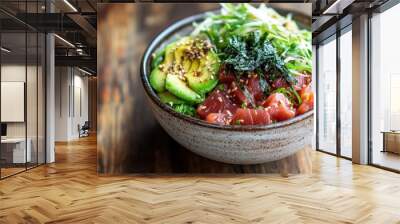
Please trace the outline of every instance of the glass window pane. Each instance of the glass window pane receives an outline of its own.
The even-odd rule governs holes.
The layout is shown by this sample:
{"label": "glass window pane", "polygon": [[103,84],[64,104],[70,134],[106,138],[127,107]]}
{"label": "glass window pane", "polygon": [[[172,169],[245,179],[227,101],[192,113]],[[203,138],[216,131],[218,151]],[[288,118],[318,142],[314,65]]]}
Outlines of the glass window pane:
{"label": "glass window pane", "polygon": [[27,43],[28,50],[27,61],[27,79],[26,83],[27,89],[26,101],[27,105],[26,109],[27,111],[27,141],[29,145],[31,153],[30,154],[30,159],[27,165],[28,168],[33,167],[37,165],[37,159],[38,155],[37,152],[38,148],[37,143],[37,134],[38,130],[37,115],[38,117],[37,110],[38,110],[37,105],[38,101],[37,100],[38,96],[37,79],[38,68],[37,67],[38,60],[37,51],[38,40],[36,32],[28,32],[27,35],[28,40]]}
{"label": "glass window pane", "polygon": [[[45,35],[27,26],[23,23],[1,12],[0,17],[8,22],[0,24],[0,30],[1,58],[0,62],[1,70],[1,111],[2,137],[0,147],[0,177],[2,178],[16,173],[45,162],[45,54]],[[38,1],[11,1],[5,2],[1,1],[0,6],[13,14],[17,14],[21,16],[25,13],[44,13],[45,0]]]}
{"label": "glass window pane", "polygon": [[30,151],[29,144],[26,144],[25,94],[26,88],[26,32],[20,32],[16,33],[1,33],[1,44],[7,51],[1,50],[1,105],[1,122],[2,126],[1,153],[1,167],[2,178],[25,170],[26,161],[30,161]]}
{"label": "glass window pane", "polygon": [[352,156],[352,34],[351,30],[341,35],[340,40],[340,67],[341,71],[340,76],[340,109],[341,131],[341,155],[351,158]]}
{"label": "glass window pane", "polygon": [[392,8],[380,14],[374,15],[371,20],[372,30],[372,56],[371,54],[372,62],[371,86],[372,90],[371,104],[372,138],[372,163],[393,169],[400,170],[400,105],[398,97],[400,94],[400,70],[398,56],[400,49],[398,42],[400,38],[400,32],[393,27],[398,27],[398,21],[400,21],[400,5],[397,5]]}
{"label": "glass window pane", "polygon": [[329,42],[319,46],[318,51],[319,51],[318,66],[318,103],[318,145],[319,149],[327,152],[336,153],[336,40],[334,39]]}
{"label": "glass window pane", "polygon": [[46,58],[45,49],[45,35],[39,32],[38,39],[39,37],[38,44],[38,62],[39,60],[38,67],[38,164],[42,164],[45,163],[45,80],[45,56]]}

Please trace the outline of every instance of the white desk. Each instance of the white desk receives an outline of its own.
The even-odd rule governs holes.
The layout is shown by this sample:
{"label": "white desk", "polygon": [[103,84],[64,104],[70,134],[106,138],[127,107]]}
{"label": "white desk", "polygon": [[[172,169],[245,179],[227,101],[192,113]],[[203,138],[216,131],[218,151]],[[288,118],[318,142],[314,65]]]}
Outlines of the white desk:
{"label": "white desk", "polygon": [[25,150],[25,138],[4,138],[6,139],[1,139],[1,141],[2,147],[6,147],[1,149],[3,150],[1,151],[12,150],[12,163],[20,163],[31,162],[31,147],[32,143],[30,138],[27,138],[27,142],[26,153]]}

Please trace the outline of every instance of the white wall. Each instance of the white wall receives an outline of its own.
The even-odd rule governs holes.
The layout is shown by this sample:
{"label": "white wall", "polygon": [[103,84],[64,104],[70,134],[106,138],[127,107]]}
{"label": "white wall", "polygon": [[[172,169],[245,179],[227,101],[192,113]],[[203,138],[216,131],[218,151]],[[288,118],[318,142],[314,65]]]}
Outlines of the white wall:
{"label": "white wall", "polygon": [[73,86],[74,84],[74,97],[73,95],[74,103],[74,108],[72,108],[73,118],[71,121],[71,135],[75,137],[78,137],[79,133],[77,128],[78,124],[83,125],[85,121],[88,121],[88,77],[86,76],[82,76],[82,73],[76,74],[77,69],[76,71],[75,69],[74,81]]}
{"label": "white wall", "polygon": [[78,125],[83,125],[85,121],[88,121],[88,77],[75,68],[69,67],[56,67],[55,98],[55,141],[67,141],[79,138]]}
{"label": "white wall", "polygon": [[68,112],[69,104],[69,97],[68,95],[70,82],[69,71],[69,67],[56,67],[55,70],[55,141],[64,141],[68,140],[68,131],[69,125],[68,127],[69,110]]}
{"label": "white wall", "polygon": [[[26,135],[31,145],[30,146],[32,153],[32,161],[36,163],[36,158],[39,158],[39,163],[44,163],[45,137],[44,139],[45,132],[44,128],[45,124],[44,107],[44,83],[43,81],[44,75],[40,66],[39,67],[28,65],[26,68],[25,64],[18,64],[3,64],[1,67],[1,82],[24,82],[26,85],[26,106],[24,105],[22,109],[22,113],[26,113],[27,119],[22,122],[5,122],[7,125],[7,138],[25,138]],[[0,109],[4,111],[13,110],[11,108],[4,107]],[[36,153],[40,153],[38,157]],[[7,111],[12,113],[14,111]],[[6,95],[1,97],[7,97]]]}
{"label": "white wall", "polygon": [[[5,81],[6,82],[11,81],[26,82],[25,78],[26,74],[26,68],[24,63],[24,65],[12,64],[1,65],[1,81]],[[25,137],[25,123],[27,122],[7,122],[7,137]],[[30,66],[27,67],[28,74],[30,74],[34,71],[36,74],[36,67]],[[31,96],[36,96],[36,91],[33,93],[27,93],[28,97]],[[3,110],[7,110],[7,108],[0,108]],[[33,120],[28,117],[29,121]]]}

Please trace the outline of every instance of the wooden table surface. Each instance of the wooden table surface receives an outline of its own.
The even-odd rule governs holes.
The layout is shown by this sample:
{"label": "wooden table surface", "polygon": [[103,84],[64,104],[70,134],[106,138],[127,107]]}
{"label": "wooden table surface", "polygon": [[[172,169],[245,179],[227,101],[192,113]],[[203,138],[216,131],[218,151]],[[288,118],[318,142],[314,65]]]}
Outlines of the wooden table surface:
{"label": "wooden table surface", "polygon": [[98,114],[98,168],[100,173],[112,174],[121,173],[272,173],[279,172],[284,175],[291,173],[306,173],[311,172],[311,161],[307,149],[301,150],[295,155],[280,161],[265,164],[245,166],[220,163],[199,156],[182,147],[164,132],[153,116],[147,104],[139,75],[139,68],[141,56],[151,39],[173,22],[185,17],[208,10],[219,8],[219,4],[103,4],[99,6],[98,27],[98,95],[99,99]]}

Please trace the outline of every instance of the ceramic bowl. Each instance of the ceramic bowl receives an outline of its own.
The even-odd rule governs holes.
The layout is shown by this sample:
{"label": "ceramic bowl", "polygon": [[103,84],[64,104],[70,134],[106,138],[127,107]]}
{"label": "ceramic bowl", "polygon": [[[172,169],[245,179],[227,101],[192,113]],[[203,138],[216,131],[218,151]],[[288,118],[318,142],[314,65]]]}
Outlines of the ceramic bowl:
{"label": "ceramic bowl", "polygon": [[281,159],[291,155],[304,148],[312,144],[313,128],[313,110],[286,121],[267,125],[261,125],[243,126],[237,125],[227,126],[211,124],[196,118],[186,116],[176,112],[169,106],[161,102],[156,93],[151,87],[148,78],[150,73],[152,56],[153,53],[178,37],[183,36],[191,32],[193,22],[200,22],[205,18],[206,14],[199,14],[179,21],[171,25],[157,36],[149,45],[143,56],[141,64],[141,78],[151,109],[159,123],[172,138],[189,150],[204,157],[221,162],[233,164],[258,164]]}

